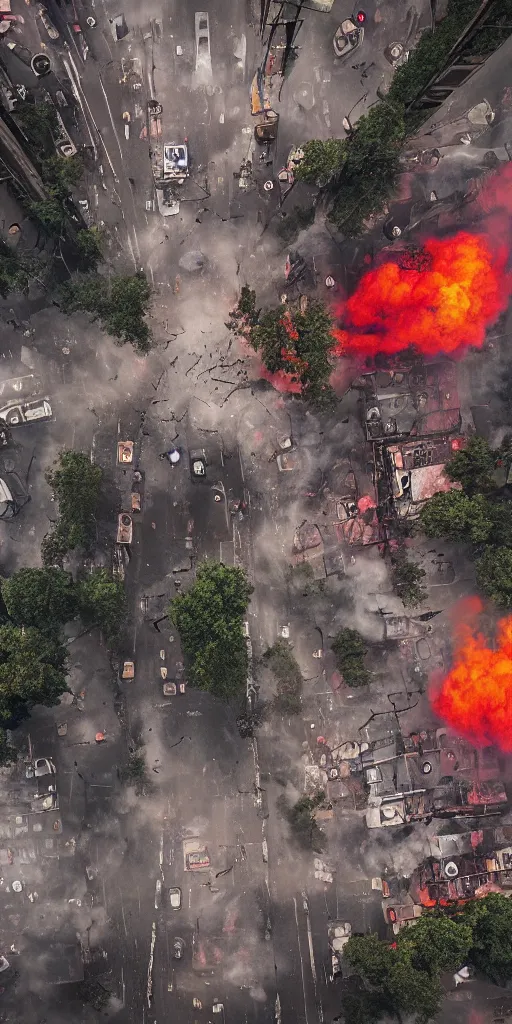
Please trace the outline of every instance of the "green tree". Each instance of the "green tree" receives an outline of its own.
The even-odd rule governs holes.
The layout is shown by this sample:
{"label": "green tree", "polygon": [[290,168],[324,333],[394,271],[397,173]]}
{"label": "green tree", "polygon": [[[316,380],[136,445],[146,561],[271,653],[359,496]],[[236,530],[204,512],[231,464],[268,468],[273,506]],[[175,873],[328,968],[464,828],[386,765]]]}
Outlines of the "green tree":
{"label": "green tree", "polygon": [[77,232],[76,241],[78,251],[79,263],[80,269],[85,271],[90,270],[96,270],[99,263],[103,261],[103,232],[98,227],[93,227],[86,229],[82,229]]}
{"label": "green tree", "polygon": [[263,363],[272,374],[284,368],[283,351],[287,352],[295,339],[290,339],[290,332],[296,333],[285,306],[280,307],[260,313],[257,321],[254,325],[249,338],[251,345],[261,356]]}
{"label": "green tree", "polygon": [[412,1014],[419,1024],[425,1024],[437,1015],[441,1006],[442,991],[438,975],[431,975],[427,972],[415,969],[409,959],[401,953],[395,958],[387,983],[385,987],[391,1004],[399,1015]]}
{"label": "green tree", "polygon": [[343,168],[332,183],[332,198],[329,216],[338,229],[348,238],[361,234],[364,220],[375,213],[380,213],[391,194],[401,169],[399,157],[406,135],[403,105],[386,100],[371,108],[369,112],[358,120],[356,128],[345,143]]}
{"label": "green tree", "polygon": [[227,326],[237,333],[243,333],[248,339],[252,347],[259,353],[264,364],[271,373],[282,371],[291,374],[293,379],[301,384],[303,396],[319,407],[332,402],[334,394],[329,383],[332,370],[330,357],[334,342],[332,331],[334,324],[332,316],[322,303],[314,300],[309,302],[303,311],[293,311],[283,305],[264,312],[256,311],[256,301],[254,296],[250,312],[242,316],[237,314]]}
{"label": "green tree", "polygon": [[245,690],[248,667],[248,653],[242,627],[252,589],[244,569],[204,560],[198,567],[194,584],[187,593],[177,595],[171,603],[169,611],[170,620],[178,630],[187,665],[189,683],[223,698],[229,698]]}
{"label": "green tree", "polygon": [[422,602],[427,595],[427,591],[421,582],[426,575],[425,571],[414,562],[409,560],[402,554],[392,556],[392,580],[393,588],[405,605],[414,607]]}
{"label": "green tree", "polygon": [[[434,32],[427,30],[423,32],[415,49],[410,53],[408,62],[396,70],[388,94],[389,100],[408,106],[422,92],[429,81],[438,71],[442,70],[452,47],[456,43],[464,28],[470,21],[480,5],[480,0],[448,0],[445,18],[435,28]],[[409,127],[413,130],[418,122],[418,115],[413,113],[409,117]]]}
{"label": "green tree", "polygon": [[411,1014],[419,1024],[424,1024],[437,1014],[441,999],[441,989],[437,973],[431,974],[414,966],[411,947],[403,946],[393,950],[387,942],[383,942],[374,935],[351,937],[344,948],[344,955],[349,964],[364,978],[366,982],[381,994],[384,1006],[391,1015]]}
{"label": "green tree", "polygon": [[124,587],[122,581],[105,568],[96,568],[81,580],[78,586],[78,598],[80,614],[85,624],[100,627],[108,641],[112,641],[119,637],[120,631],[126,616],[126,607]]}
{"label": "green tree", "polygon": [[60,190],[53,186],[48,188],[49,198],[35,201],[30,204],[30,211],[37,218],[44,229],[50,234],[60,235],[63,231],[66,218],[66,212]]}
{"label": "green tree", "polygon": [[485,543],[492,533],[493,524],[491,507],[484,495],[477,495],[472,498],[458,490],[452,490],[436,494],[425,503],[420,512],[420,521],[423,531],[430,537],[444,537],[456,541],[471,541],[476,544]]}
{"label": "green tree", "polygon": [[503,985],[512,979],[512,902],[501,893],[491,893],[484,898],[467,903],[464,909],[463,918],[471,927],[473,936],[470,959],[474,966],[496,984]]}
{"label": "green tree", "polygon": [[333,346],[333,335],[334,321],[332,315],[320,301],[309,301],[304,312],[297,312],[294,319],[295,328],[299,335],[296,347],[296,355],[303,364],[300,375],[304,397],[318,406],[326,405],[335,398],[329,383],[332,367],[330,356]]}
{"label": "green tree", "polygon": [[346,141],[332,138],[324,141],[318,140],[310,140],[303,145],[304,158],[299,165],[296,175],[297,179],[314,185],[325,186],[335,175],[339,174],[344,162],[346,149]]}
{"label": "green tree", "polygon": [[257,325],[261,311],[256,308],[256,292],[250,288],[247,284],[244,284],[241,289],[240,297],[236,306],[229,314],[229,320],[226,324],[226,327],[238,336],[246,336],[252,327]]}
{"label": "green tree", "polygon": [[263,657],[263,661],[269,668],[274,678],[277,690],[273,703],[274,708],[279,712],[285,714],[299,714],[302,707],[302,702],[301,698],[303,686],[303,678],[298,664],[292,653],[292,648],[289,642],[285,640],[277,640],[272,647],[268,648]]}
{"label": "green tree", "polygon": [[0,294],[4,299],[12,291],[27,291],[30,277],[26,260],[23,259],[2,240],[0,240]]}
{"label": "green tree", "polygon": [[14,112],[14,117],[32,146],[37,156],[43,157],[55,153],[53,139],[58,134],[58,124],[57,113],[53,103],[47,102],[35,104],[27,100],[18,100]]}
{"label": "green tree", "polygon": [[344,948],[344,957],[354,970],[376,988],[383,988],[390,974],[394,960],[394,953],[389,944],[380,940],[376,934],[361,936],[352,936]]}
{"label": "green tree", "polygon": [[472,931],[470,925],[463,923],[458,919],[448,917],[442,912],[430,912],[424,914],[411,926],[400,931],[397,942],[399,951],[410,953],[412,966],[419,971],[425,971],[434,977],[446,972],[454,973],[467,962],[468,954],[472,944]]}
{"label": "green tree", "polygon": [[340,1012],[346,1024],[376,1024],[384,1018],[393,1016],[393,1009],[383,992],[369,991],[363,987],[355,991],[344,991]]}
{"label": "green tree", "polygon": [[293,834],[302,846],[312,849],[317,852],[321,852],[325,845],[325,837],[315,818],[315,810],[325,801],[325,793],[322,789],[311,797],[303,796],[291,807],[286,812]]}
{"label": "green tree", "polygon": [[493,600],[498,606],[508,608],[512,607],[512,547],[486,547],[483,553],[476,563],[476,572],[478,584],[485,594]]}
{"label": "green tree", "polygon": [[140,272],[130,276],[115,276],[109,279],[96,274],[69,282],[62,289],[60,300],[61,309],[65,312],[85,311],[91,313],[94,319],[99,319],[104,330],[122,343],[131,342],[138,351],[145,353],[150,349],[150,330],[145,318],[148,312],[151,289],[144,274]]}
{"label": "green tree", "polygon": [[483,438],[475,435],[469,441],[465,448],[456,452],[446,465],[445,470],[446,474],[451,481],[460,483],[465,493],[471,497],[479,493],[495,489],[496,485],[493,476],[496,466],[496,461],[499,454],[491,449],[487,441]]}
{"label": "green tree", "polygon": [[308,207],[304,208],[297,205],[290,212],[281,211],[281,217],[277,229],[277,233],[281,239],[289,243],[293,241],[298,236],[299,232],[314,224],[316,212],[315,206],[312,202]]}
{"label": "green tree", "polygon": [[6,730],[0,727],[0,766],[6,766],[15,763],[17,759],[17,751],[8,743]]}
{"label": "green tree", "polygon": [[77,611],[77,605],[74,584],[71,574],[55,566],[45,568],[22,568],[9,578],[1,581],[1,592],[9,616],[18,626],[32,626],[44,632],[52,632],[58,634],[63,624],[73,619]]}
{"label": "green tree", "polygon": [[64,450],[53,468],[46,473],[46,479],[53,491],[58,502],[59,518],[56,527],[43,543],[43,561],[48,564],[58,561],[69,551],[79,547],[89,547],[95,532],[96,521],[95,517],[99,498],[102,478],[102,469],[91,462],[88,455],[80,451]]}
{"label": "green tree", "polygon": [[347,686],[354,687],[368,685],[371,679],[371,675],[364,665],[364,659],[367,652],[367,646],[362,636],[357,630],[342,628],[336,635],[332,642],[332,647],[337,668],[342,675]]}
{"label": "green tree", "polygon": [[146,757],[143,746],[131,751],[128,761],[120,770],[120,777],[121,781],[133,786],[137,795],[141,795],[145,793],[151,784],[148,775]]}
{"label": "green tree", "polygon": [[84,169],[82,159],[76,154],[69,157],[63,157],[55,154],[44,161],[42,167],[42,176],[44,181],[49,184],[56,186],[62,190],[64,194],[68,194],[78,184],[82,177]]}
{"label": "green tree", "polygon": [[0,626],[0,722],[7,723],[22,716],[36,704],[51,706],[55,705],[66,688],[65,668],[66,652],[62,643],[55,638],[32,627],[23,627],[12,625]]}

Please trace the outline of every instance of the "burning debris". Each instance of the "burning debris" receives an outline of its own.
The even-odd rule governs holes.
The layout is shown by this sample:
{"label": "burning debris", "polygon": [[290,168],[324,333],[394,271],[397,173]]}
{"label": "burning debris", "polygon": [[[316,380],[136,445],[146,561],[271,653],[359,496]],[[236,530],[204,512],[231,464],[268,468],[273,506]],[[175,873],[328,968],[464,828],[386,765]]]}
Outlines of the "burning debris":
{"label": "burning debris", "polygon": [[[437,687],[432,687],[431,700],[434,711],[447,723],[477,746],[495,745],[505,752],[512,752],[512,722],[511,718],[512,696],[512,616],[499,621],[496,649],[491,649],[482,635],[475,632],[472,624],[464,623],[458,627],[456,639],[455,662],[453,668]],[[474,616],[483,610],[479,598],[472,598],[470,610]]]}
{"label": "burning debris", "polygon": [[410,265],[391,260],[365,273],[353,294],[336,312],[344,326],[335,332],[337,341],[336,354],[342,356],[356,355],[373,357],[378,354],[395,354],[413,346],[424,355],[431,356],[439,353],[454,354],[466,346],[483,347],[487,328],[506,310],[511,290],[511,279],[506,270],[507,252],[505,245],[494,253],[484,237],[460,231],[452,238],[426,240],[423,249],[426,257],[425,266]]}

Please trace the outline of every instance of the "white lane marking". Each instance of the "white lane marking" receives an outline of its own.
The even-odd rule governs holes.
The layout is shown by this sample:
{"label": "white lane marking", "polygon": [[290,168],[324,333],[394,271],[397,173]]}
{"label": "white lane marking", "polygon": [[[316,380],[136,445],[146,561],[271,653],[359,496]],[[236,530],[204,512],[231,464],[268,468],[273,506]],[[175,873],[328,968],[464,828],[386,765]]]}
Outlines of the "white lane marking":
{"label": "white lane marking", "polygon": [[124,905],[123,903],[121,889],[120,891],[120,902],[122,914],[123,923],[125,932],[125,936],[128,937],[128,932],[125,918]]}
{"label": "white lane marking", "polygon": [[131,240],[129,235],[127,232],[127,241],[130,252],[135,268],[137,269],[138,265],[135,256]]}
{"label": "white lane marking", "polygon": [[300,943],[299,925],[297,909],[297,902],[295,897],[293,897],[294,908],[297,932],[297,937],[300,961],[304,1004],[304,1012],[306,1024],[309,1024],[307,1010],[307,1003],[305,986],[304,967],[302,953]]}
{"label": "white lane marking", "polygon": [[91,132],[90,126],[87,117],[85,116],[85,112],[79,91],[74,81],[70,66],[64,57],[63,59],[63,63],[69,79],[70,81],[72,92],[80,107],[82,114],[90,139],[95,161],[97,158],[97,148]]}
{"label": "white lane marking", "polygon": [[104,97],[112,128],[117,144],[121,161],[121,164],[123,164],[123,155],[120,142],[115,125],[112,113],[108,100],[107,94],[102,81],[101,75],[98,75],[99,80],[100,84]]}
{"label": "white lane marking", "polygon": [[148,1009],[151,1008],[153,983],[153,974],[154,952],[156,937],[156,924],[154,921],[152,927],[150,953],[148,967],[147,990],[147,1001]]}
{"label": "white lane marking", "polygon": [[78,86],[89,114],[92,123],[100,139],[111,170],[115,181],[117,184],[119,182],[119,178],[116,172],[104,139],[101,134],[96,123],[86,96],[81,87],[80,78],[78,71],[70,53],[69,58],[77,79]]}

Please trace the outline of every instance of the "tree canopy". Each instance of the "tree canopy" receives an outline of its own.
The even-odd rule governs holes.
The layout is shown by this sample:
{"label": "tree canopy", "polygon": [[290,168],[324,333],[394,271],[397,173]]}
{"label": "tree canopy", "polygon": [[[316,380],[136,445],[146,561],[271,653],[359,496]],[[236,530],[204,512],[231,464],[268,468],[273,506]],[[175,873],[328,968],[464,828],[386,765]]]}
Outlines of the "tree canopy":
{"label": "tree canopy", "polygon": [[512,903],[507,897],[499,893],[490,893],[485,898],[469,902],[465,905],[463,919],[472,929],[472,944],[470,958],[474,966],[496,984],[503,985],[512,980]]}
{"label": "tree canopy", "polygon": [[456,541],[470,541],[476,544],[485,543],[492,533],[493,521],[489,503],[484,495],[477,495],[470,497],[462,491],[456,489],[436,494],[425,503],[420,513],[420,524],[428,537],[444,537]]}
{"label": "tree canopy", "polygon": [[378,1012],[376,1019],[381,1016],[383,1007],[389,1016],[400,1016],[406,1013],[412,1015],[417,1024],[424,1024],[437,1014],[442,996],[440,976],[445,971],[454,972],[466,963],[472,943],[472,929],[464,922],[452,920],[441,913],[426,913],[409,927],[400,931],[394,948],[374,935],[351,937],[343,950],[345,958],[382,999],[375,1007]]}
{"label": "tree canopy", "polygon": [[384,1014],[400,1017],[406,1013],[411,1014],[418,1024],[424,1024],[436,1015],[442,994],[439,979],[444,972],[454,973],[467,963],[496,983],[503,986],[512,979],[512,902],[502,893],[491,893],[480,899],[468,901],[463,909],[450,916],[441,910],[424,912],[420,918],[399,933],[394,947],[372,935],[351,937],[344,948],[345,959],[371,988],[372,995],[378,999],[367,1001],[368,990],[352,997],[350,1019],[343,1006],[344,1020],[356,1020],[363,1024],[378,1020]]}
{"label": "tree canopy", "polygon": [[364,658],[367,652],[367,646],[362,636],[357,630],[342,627],[332,641],[332,649],[335,656],[336,665],[347,686],[354,687],[367,685],[372,677],[364,664]]}
{"label": "tree canopy", "polygon": [[103,261],[103,233],[101,229],[93,226],[87,229],[82,229],[77,232],[76,239],[80,269],[85,271],[90,270],[96,270],[99,263]]}
{"label": "tree canopy", "polygon": [[337,228],[347,237],[355,237],[361,233],[365,219],[376,213],[380,213],[395,185],[401,168],[399,158],[406,136],[403,106],[387,100],[372,107],[367,114],[360,118],[355,129],[344,143],[344,161],[340,172],[333,181],[333,194],[329,216]]}
{"label": "tree canopy", "polygon": [[499,452],[494,451],[483,437],[475,435],[468,442],[465,448],[456,451],[445,467],[446,474],[451,481],[460,483],[465,493],[471,497],[477,494],[494,489],[497,486],[493,477]]}
{"label": "tree canopy", "polygon": [[263,312],[256,308],[256,294],[244,285],[239,303],[232,312],[227,326],[236,333],[245,337],[249,343],[259,354],[266,368],[272,373],[283,371],[290,374],[292,380],[300,384],[303,396],[319,407],[333,401],[334,394],[329,382],[332,371],[331,354],[334,344],[333,332],[334,322],[331,314],[320,301],[309,301],[303,310],[295,310],[283,305]]}
{"label": "tree canopy", "polygon": [[506,608],[512,607],[512,547],[493,547],[489,546],[484,549],[483,553],[476,563],[476,571],[478,584],[485,594],[493,600],[498,606]]}
{"label": "tree canopy", "polygon": [[64,193],[68,194],[72,188],[76,186],[82,178],[84,170],[83,164],[81,158],[76,154],[69,157],[63,157],[55,154],[43,161],[42,170],[43,182],[59,187]]}
{"label": "tree canopy", "polygon": [[285,810],[293,833],[299,844],[306,848],[312,849],[317,852],[321,852],[325,845],[325,837],[315,818],[315,810],[325,801],[325,794],[324,790],[319,790],[312,796],[303,796],[293,805]]}
{"label": "tree canopy", "polygon": [[414,562],[408,559],[403,555],[395,555],[392,559],[392,581],[394,589],[405,605],[414,607],[423,601],[427,594],[427,589],[422,585],[422,581],[426,575],[425,571]]}
{"label": "tree canopy", "polygon": [[150,349],[150,330],[146,321],[151,293],[151,289],[144,274],[140,272],[130,276],[113,276],[109,278],[98,274],[92,274],[83,278],[77,278],[65,284],[61,292],[60,304],[63,311],[68,313],[83,311],[92,314],[94,319],[99,319],[105,331],[121,343],[131,342],[138,351],[145,353]]}
{"label": "tree canopy", "polygon": [[329,139],[323,141],[314,139],[306,142],[303,147],[304,157],[297,169],[297,178],[311,184],[325,187],[334,175],[338,174],[343,165],[346,147],[345,140]]}
{"label": "tree canopy", "polygon": [[[312,140],[304,144],[305,158],[297,173],[297,177],[323,188],[329,211],[329,217],[345,236],[352,237],[360,234],[367,219],[384,212],[390,200],[401,170],[400,153],[408,137],[413,134],[427,115],[426,110],[418,111],[411,106],[431,78],[443,68],[449,53],[478,8],[480,0],[448,0],[445,14],[433,30],[425,30],[405,63],[396,70],[388,92],[361,117],[345,139]],[[478,31],[469,45],[472,53],[489,53],[501,43],[507,34],[507,17],[510,22],[509,0],[501,0],[492,13],[493,25]]]}
{"label": "tree canopy", "polygon": [[8,613],[12,621],[20,626],[32,626],[44,632],[58,633],[64,623],[74,618],[77,612],[77,604],[73,579],[70,573],[56,567],[45,567],[41,568],[22,568],[9,578],[1,581],[1,592]]}
{"label": "tree canopy", "polygon": [[65,669],[66,651],[60,640],[33,627],[25,627],[10,624],[0,626],[0,722],[8,723],[13,719],[19,719],[33,706],[37,704],[51,706],[57,703],[60,696],[66,689]]}
{"label": "tree canopy", "polygon": [[244,569],[204,560],[198,567],[194,584],[187,592],[176,596],[171,603],[169,611],[170,620],[178,630],[187,665],[188,677],[190,684],[226,699],[241,693],[246,688],[248,665],[247,645],[243,632],[243,623],[252,589]]}
{"label": "tree canopy", "polygon": [[13,113],[16,121],[19,124],[38,157],[50,156],[55,153],[53,138],[58,133],[58,122],[56,108],[52,102],[47,102],[35,104],[29,100],[18,99]]}
{"label": "tree canopy", "polygon": [[299,714],[302,706],[301,698],[303,686],[303,680],[300,668],[293,654],[291,645],[287,640],[279,639],[263,654],[263,663],[267,665],[271,672],[275,682],[277,692],[273,702],[274,708],[283,714]]}
{"label": "tree canopy", "polygon": [[5,299],[10,291],[25,291],[28,287],[30,278],[30,274],[26,258],[20,258],[19,254],[13,250],[2,240],[0,240],[0,295]]}
{"label": "tree canopy", "polygon": [[65,450],[60,455],[54,467],[46,473],[46,480],[53,490],[58,504],[59,516],[57,524],[54,529],[43,541],[43,559],[46,564],[59,563],[67,552],[78,547],[88,547],[94,535],[96,523],[95,517],[99,498],[102,478],[102,471],[100,467],[91,463],[89,455],[79,451]]}
{"label": "tree canopy", "polygon": [[108,640],[114,640],[119,636],[126,614],[126,605],[123,581],[116,577],[106,568],[95,568],[78,583],[77,591],[81,617],[85,624],[99,626]]}
{"label": "tree canopy", "polygon": [[400,930],[398,938],[398,950],[410,954],[412,966],[417,970],[424,971],[433,976],[448,972],[455,972],[466,962],[472,942],[472,934],[471,927],[449,917],[444,912],[423,914],[411,927]]}

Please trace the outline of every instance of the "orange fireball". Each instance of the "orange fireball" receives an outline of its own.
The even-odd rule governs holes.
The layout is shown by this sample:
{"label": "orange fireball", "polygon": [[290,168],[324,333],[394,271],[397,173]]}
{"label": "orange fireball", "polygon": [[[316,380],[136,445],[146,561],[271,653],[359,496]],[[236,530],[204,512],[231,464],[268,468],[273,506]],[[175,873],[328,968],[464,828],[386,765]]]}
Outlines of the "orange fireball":
{"label": "orange fireball", "polygon": [[424,243],[425,267],[417,270],[391,260],[364,274],[355,292],[335,313],[341,320],[341,328],[335,332],[337,355],[374,356],[378,353],[395,354],[412,346],[429,357],[439,353],[453,354],[468,346],[482,347],[487,330],[507,307],[512,288],[511,276],[506,270],[508,254],[506,245],[500,245],[494,252],[484,236],[460,232],[450,239],[430,239]]}
{"label": "orange fireball", "polygon": [[431,693],[431,702],[434,710],[442,720],[477,746],[495,745],[505,752],[512,752],[512,615],[499,621],[495,649],[490,648],[482,635],[474,632],[470,625],[459,626],[457,634],[454,666],[438,687],[434,686]]}

